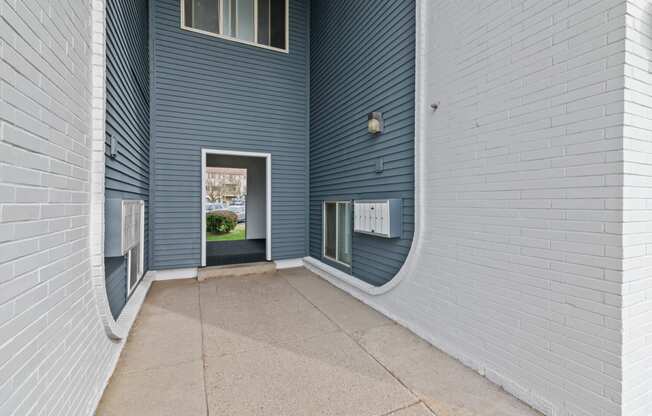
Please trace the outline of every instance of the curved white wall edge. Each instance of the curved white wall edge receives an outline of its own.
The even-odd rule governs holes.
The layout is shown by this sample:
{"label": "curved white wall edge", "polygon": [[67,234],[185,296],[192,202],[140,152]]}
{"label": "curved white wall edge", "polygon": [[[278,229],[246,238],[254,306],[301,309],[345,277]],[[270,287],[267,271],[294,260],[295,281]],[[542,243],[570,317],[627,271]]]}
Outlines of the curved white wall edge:
{"label": "curved white wall edge", "polygon": [[421,226],[423,213],[424,177],[423,142],[425,135],[425,127],[421,113],[427,107],[424,93],[425,47],[423,38],[425,34],[425,16],[426,0],[416,0],[416,15],[415,72],[415,199],[415,230],[411,247],[403,266],[393,278],[383,285],[377,287],[369,284],[353,276],[327,265],[312,257],[303,258],[306,264],[320,269],[337,278],[348,285],[359,290],[368,295],[379,296],[390,292],[411,275],[420,259],[423,235]]}
{"label": "curved white wall edge", "polygon": [[313,257],[305,257],[303,260],[304,265],[310,270],[316,273],[330,281],[335,278],[346,284],[362,291],[367,294],[374,296],[380,295],[388,291],[388,284],[378,287],[371,285],[353,276],[331,266]]}
{"label": "curved white wall edge", "polygon": [[105,157],[106,77],[106,5],[105,0],[92,1],[92,123],[91,146],[90,209],[90,225],[89,229],[91,276],[95,301],[100,320],[108,337],[114,340],[123,340],[127,335],[150,287],[155,275],[149,272],[129,299],[117,321],[112,317],[106,287],[104,260],[104,244],[105,222],[104,214],[105,194]]}
{"label": "curved white wall edge", "polygon": [[120,324],[114,320],[110,310],[105,283],[104,252],[104,214],[105,192],[105,120],[106,98],[106,9],[105,0],[92,1],[92,118],[91,151],[90,204],[90,250],[91,276],[95,301],[100,320],[108,337],[115,340],[120,340],[126,336],[125,326]]}
{"label": "curved white wall edge", "polygon": [[[155,279],[155,273],[151,272],[147,272],[140,283],[134,291],[129,299],[116,323],[116,327],[122,336],[119,338],[115,338],[117,344],[120,344],[120,349],[123,347],[128,337],[130,329],[131,329],[150,289],[152,284]],[[114,373],[118,363],[120,355],[120,350],[113,357],[108,375],[98,390],[97,398],[94,402],[93,414],[94,414],[101,398],[110,380],[110,375]]]}

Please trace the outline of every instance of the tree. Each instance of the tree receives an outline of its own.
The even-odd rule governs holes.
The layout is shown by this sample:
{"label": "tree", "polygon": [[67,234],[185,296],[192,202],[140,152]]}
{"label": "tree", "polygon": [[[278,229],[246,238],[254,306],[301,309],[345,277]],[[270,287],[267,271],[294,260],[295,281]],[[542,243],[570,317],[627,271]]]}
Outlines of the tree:
{"label": "tree", "polygon": [[225,168],[217,168],[209,167],[207,170],[205,187],[206,191],[207,200],[212,203],[217,202],[221,203],[225,202],[225,197],[241,196],[246,194],[247,169]]}

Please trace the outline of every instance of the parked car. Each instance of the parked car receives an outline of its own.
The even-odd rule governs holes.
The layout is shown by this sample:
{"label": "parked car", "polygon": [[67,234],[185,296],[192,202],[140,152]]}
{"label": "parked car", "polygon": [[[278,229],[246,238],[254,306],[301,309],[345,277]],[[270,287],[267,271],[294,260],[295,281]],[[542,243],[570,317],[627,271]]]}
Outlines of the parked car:
{"label": "parked car", "polygon": [[226,210],[233,212],[238,216],[238,223],[242,223],[246,221],[246,210],[245,205],[234,205],[232,204],[226,208]]}
{"label": "parked car", "polygon": [[212,212],[225,209],[224,205],[220,203],[208,203],[206,206],[206,211],[208,212]]}

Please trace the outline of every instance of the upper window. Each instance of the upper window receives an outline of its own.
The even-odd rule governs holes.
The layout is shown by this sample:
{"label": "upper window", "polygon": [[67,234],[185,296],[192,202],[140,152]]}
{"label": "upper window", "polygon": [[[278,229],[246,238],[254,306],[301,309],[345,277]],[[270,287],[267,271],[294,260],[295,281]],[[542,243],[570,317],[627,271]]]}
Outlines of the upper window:
{"label": "upper window", "polygon": [[181,0],[182,28],[201,32],[247,43],[284,51],[288,51],[288,0]]}

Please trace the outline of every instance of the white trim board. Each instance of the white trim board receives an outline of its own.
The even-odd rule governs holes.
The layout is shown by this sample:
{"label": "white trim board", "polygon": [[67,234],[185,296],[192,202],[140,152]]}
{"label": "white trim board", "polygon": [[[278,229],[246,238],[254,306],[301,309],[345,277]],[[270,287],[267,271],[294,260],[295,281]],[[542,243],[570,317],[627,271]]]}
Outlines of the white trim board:
{"label": "white trim board", "polygon": [[197,268],[189,268],[187,269],[177,269],[154,271],[152,272],[154,276],[152,280],[159,281],[175,280],[186,279],[192,279],[197,278],[198,272]]}
{"label": "white trim board", "polygon": [[201,267],[206,267],[206,205],[206,191],[205,187],[206,179],[206,173],[207,155],[212,154],[227,156],[233,156],[259,158],[265,158],[266,162],[266,261],[272,261],[272,157],[271,153],[263,153],[210,149],[202,148],[201,164],[201,247]]}
{"label": "white trim board", "polygon": [[[366,293],[373,295],[379,295],[385,293],[383,287],[377,287],[363,281],[347,273],[327,264],[313,257],[305,257],[303,261],[306,267],[310,270],[324,277],[335,278]],[[321,273],[317,273],[318,270]]]}
{"label": "white trim board", "polygon": [[303,258],[296,258],[298,259],[294,259],[278,260],[274,261],[278,270],[296,268],[302,267],[304,266],[304,262]]}

